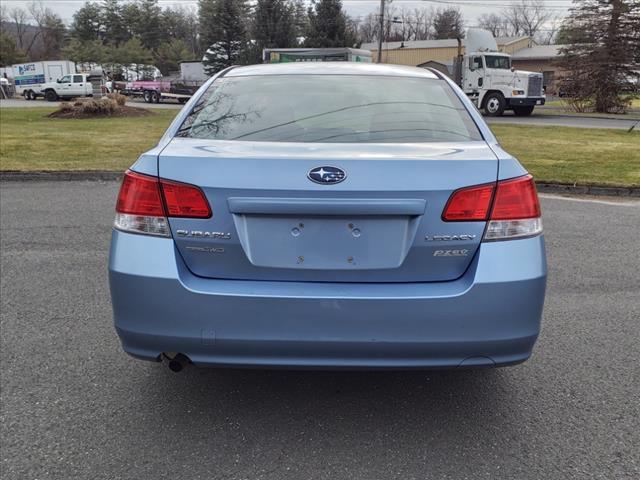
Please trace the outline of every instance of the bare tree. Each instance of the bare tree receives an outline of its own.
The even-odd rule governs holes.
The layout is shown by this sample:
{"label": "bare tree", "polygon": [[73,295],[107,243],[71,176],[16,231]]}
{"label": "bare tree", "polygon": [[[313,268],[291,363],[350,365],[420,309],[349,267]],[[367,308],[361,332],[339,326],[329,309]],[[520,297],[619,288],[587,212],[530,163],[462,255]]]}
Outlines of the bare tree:
{"label": "bare tree", "polygon": [[0,24],[7,22],[8,24],[9,20],[9,13],[8,8],[5,4],[0,4]]}
{"label": "bare tree", "polygon": [[498,15],[494,13],[482,14],[478,19],[478,26],[491,32],[494,37],[512,36],[511,26],[507,17]]}
{"label": "bare tree", "polygon": [[16,42],[19,49],[25,51],[25,44],[27,40],[26,35],[29,26],[28,22],[29,20],[29,16],[26,11],[19,7],[14,7],[8,11],[8,18],[15,31]]}
{"label": "bare tree", "polygon": [[413,12],[413,17],[415,24],[413,38],[415,40],[427,40],[433,38],[431,27],[433,23],[434,12],[433,8],[415,8]]}
{"label": "bare tree", "polygon": [[545,25],[553,19],[551,11],[546,8],[543,0],[518,0],[505,10],[505,17],[508,23],[511,35],[526,35],[535,38]]}
{"label": "bare tree", "polygon": [[377,38],[378,27],[379,23],[377,14],[370,13],[358,22],[358,30],[359,40],[362,42],[374,42]]}
{"label": "bare tree", "polygon": [[43,1],[33,1],[28,7],[29,12],[36,25],[37,30],[32,39],[31,44],[27,50],[27,53],[31,51],[37,39],[40,39],[37,57],[38,56],[47,59],[58,54],[63,47],[64,37],[66,29],[60,17],[50,9],[44,5]]}

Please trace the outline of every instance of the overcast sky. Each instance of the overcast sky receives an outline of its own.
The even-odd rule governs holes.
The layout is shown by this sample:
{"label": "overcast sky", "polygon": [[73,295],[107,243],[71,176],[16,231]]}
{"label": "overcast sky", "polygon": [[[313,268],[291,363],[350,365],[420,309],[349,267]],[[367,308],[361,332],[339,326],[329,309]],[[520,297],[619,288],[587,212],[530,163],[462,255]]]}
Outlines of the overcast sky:
{"label": "overcast sky", "polygon": [[[493,12],[500,13],[512,0],[491,0],[487,1],[465,0],[393,0],[393,4],[399,8],[403,6],[410,9],[424,7],[443,7],[448,4],[460,7],[468,24],[472,24],[480,14]],[[60,15],[67,24],[71,22],[74,12],[84,4],[87,0],[42,0],[46,5]],[[379,9],[379,0],[343,0],[344,7],[351,17],[360,17]],[[571,4],[571,0],[543,0],[552,11],[559,16],[564,16],[568,8]],[[159,4],[164,7],[181,5],[195,8],[198,0],[159,0]],[[28,0],[0,0],[3,5],[9,8],[16,6],[25,7],[32,1]],[[308,4],[311,0],[305,0]]]}

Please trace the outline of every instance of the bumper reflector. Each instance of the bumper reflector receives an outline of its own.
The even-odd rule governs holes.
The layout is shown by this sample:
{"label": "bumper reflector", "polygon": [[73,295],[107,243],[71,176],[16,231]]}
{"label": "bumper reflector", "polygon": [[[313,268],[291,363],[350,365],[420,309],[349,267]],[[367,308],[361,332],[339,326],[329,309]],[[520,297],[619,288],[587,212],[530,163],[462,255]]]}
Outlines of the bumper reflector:
{"label": "bumper reflector", "polygon": [[116,213],[114,224],[114,227],[120,230],[129,232],[168,237],[170,234],[167,218],[165,217],[144,216],[121,213]]}
{"label": "bumper reflector", "polygon": [[484,237],[484,241],[491,241],[507,239],[513,239],[533,236],[542,233],[543,228],[541,218],[528,218],[530,219],[512,220],[492,220],[488,222],[487,228]]}

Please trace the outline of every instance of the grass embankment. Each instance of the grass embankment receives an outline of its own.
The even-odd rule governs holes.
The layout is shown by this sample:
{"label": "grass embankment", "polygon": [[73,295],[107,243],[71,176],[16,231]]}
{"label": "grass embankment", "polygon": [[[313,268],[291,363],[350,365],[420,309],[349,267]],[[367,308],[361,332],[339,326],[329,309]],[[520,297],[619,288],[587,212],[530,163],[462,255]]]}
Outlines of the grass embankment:
{"label": "grass embankment", "polygon": [[0,170],[123,170],[132,164],[142,152],[154,146],[176,114],[178,110],[153,110],[153,115],[135,118],[56,119],[45,117],[54,110],[50,108],[0,108]]}
{"label": "grass embankment", "polygon": [[[42,171],[47,170],[108,170],[123,171],[144,151],[154,145],[177,112],[176,110],[154,110],[155,114],[149,117],[76,120],[45,118],[51,109],[38,108],[4,109],[0,110],[0,170]],[[491,126],[505,149],[520,159],[539,181],[630,186],[640,186],[640,133],[608,129],[587,129],[564,127],[541,127],[526,125],[500,125]]]}
{"label": "grass embankment", "polygon": [[627,119],[640,119],[640,97],[632,98],[630,106],[625,114],[604,113],[592,112],[578,113],[573,110],[565,99],[560,99],[547,101],[544,106],[538,107],[534,110],[539,114],[543,113],[549,115],[558,114],[565,115],[588,116]]}
{"label": "grass embankment", "polygon": [[629,133],[625,130],[580,128],[549,126],[540,127],[528,125],[501,125],[495,124],[491,127],[504,149],[517,157],[538,181],[619,186],[640,186],[640,132]]}

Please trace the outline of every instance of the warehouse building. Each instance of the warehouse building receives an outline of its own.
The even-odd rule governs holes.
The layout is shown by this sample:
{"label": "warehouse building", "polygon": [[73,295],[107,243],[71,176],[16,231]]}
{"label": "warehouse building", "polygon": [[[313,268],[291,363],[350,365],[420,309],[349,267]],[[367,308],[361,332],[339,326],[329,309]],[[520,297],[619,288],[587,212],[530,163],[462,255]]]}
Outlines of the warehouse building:
{"label": "warehouse building", "polygon": [[[458,43],[456,39],[411,41],[399,42],[384,42],[382,52],[382,63],[386,63],[434,68],[447,74],[452,71],[453,60],[458,54]],[[562,45],[538,45],[530,36],[522,36],[518,37],[499,37],[495,39],[499,51],[510,54],[512,58],[512,65],[515,69],[543,73],[543,84],[549,93],[554,93],[556,89],[555,83],[559,77],[559,70],[555,63]],[[377,43],[365,43],[360,48],[371,50],[373,60],[377,62]],[[464,39],[462,45],[462,52],[464,55]]]}
{"label": "warehouse building", "polygon": [[[419,66],[430,61],[435,61],[443,63],[451,63],[458,53],[458,43],[456,39],[407,41],[401,42],[384,42],[382,52],[382,63],[387,63],[403,65]],[[520,37],[499,37],[495,39],[498,46],[499,51],[510,54],[537,44],[528,36]],[[377,43],[363,43],[361,49],[371,50],[373,59],[377,62]],[[463,54],[464,52],[464,39],[463,41]]]}

